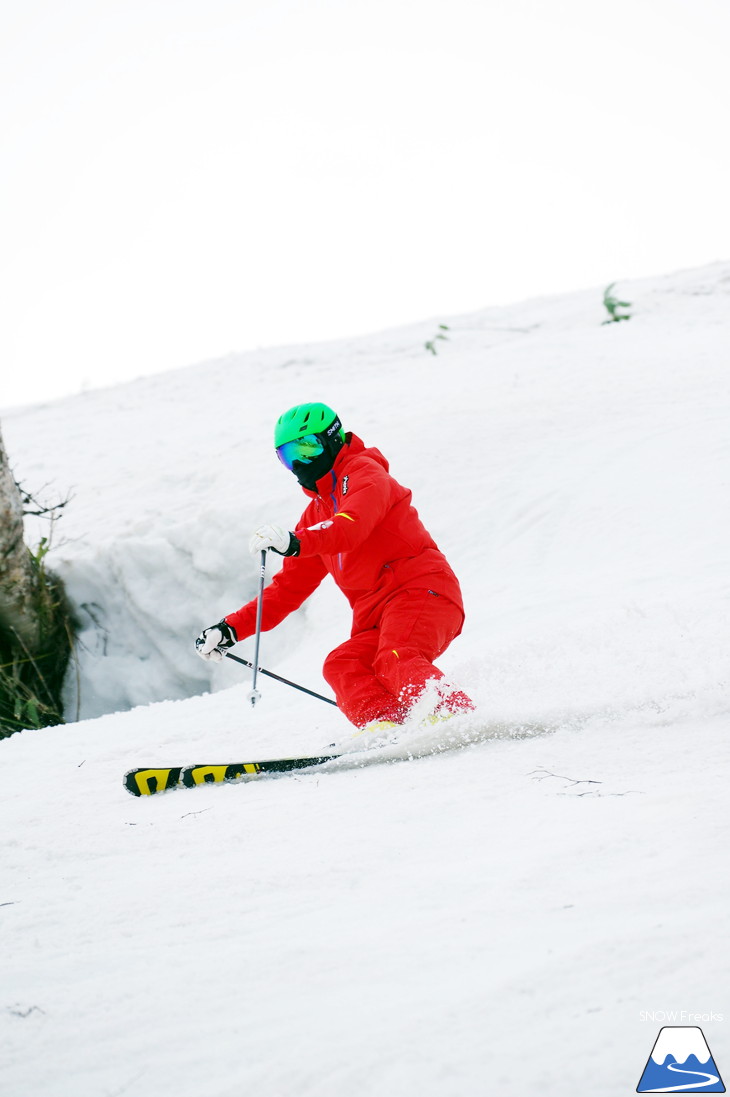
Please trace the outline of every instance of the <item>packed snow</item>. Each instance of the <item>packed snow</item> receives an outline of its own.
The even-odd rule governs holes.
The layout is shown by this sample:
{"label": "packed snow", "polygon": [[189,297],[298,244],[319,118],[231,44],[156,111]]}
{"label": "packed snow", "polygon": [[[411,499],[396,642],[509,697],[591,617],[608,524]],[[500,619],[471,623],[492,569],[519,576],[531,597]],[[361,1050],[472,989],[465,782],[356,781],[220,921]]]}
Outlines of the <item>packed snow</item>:
{"label": "packed snow", "polygon": [[[703,1027],[719,1070],[730,1071],[727,854],[730,405],[730,262],[618,286],[632,319],[607,325],[598,288],[325,344],[261,350],[1,414],[5,439],[18,478],[50,496],[74,495],[55,529],[50,564],[64,580],[78,619],[77,658],[67,677],[67,724],[0,741],[1,823],[0,1079],[10,1097],[241,1097],[453,1097],[481,1093],[611,1097],[635,1090],[659,1029],[646,1011],[694,1010],[714,1018]],[[381,448],[462,582],[466,627],[438,665],[477,701],[477,712],[439,727],[412,721],[395,743],[354,744],[338,710],[264,678],[258,706],[249,705],[250,672],[228,661],[211,667],[193,653],[196,633],[256,594],[257,564],[246,551],[249,532],[264,520],[292,527],[305,500],[272,451],[273,424],[282,410],[306,400],[324,400],[368,444]],[[349,607],[328,580],[297,614],[261,639],[261,665],[321,693],[323,658],[349,634]],[[346,757],[308,772],[132,799],[122,786],[124,771],[139,766],[234,762],[319,752],[335,741]],[[441,322],[449,326],[435,356],[425,350]],[[30,542],[48,531],[29,521]],[[252,639],[236,650],[251,659]]]}

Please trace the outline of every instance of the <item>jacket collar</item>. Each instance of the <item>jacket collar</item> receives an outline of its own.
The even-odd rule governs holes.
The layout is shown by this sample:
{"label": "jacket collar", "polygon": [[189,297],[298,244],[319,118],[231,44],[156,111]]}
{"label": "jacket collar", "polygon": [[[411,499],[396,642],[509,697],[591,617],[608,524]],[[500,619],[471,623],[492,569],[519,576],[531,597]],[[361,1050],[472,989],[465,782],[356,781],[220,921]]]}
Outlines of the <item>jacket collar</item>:
{"label": "jacket collar", "polygon": [[308,498],[313,499],[324,496],[328,496],[333,492],[339,476],[340,469],[353,452],[358,452],[364,449],[364,445],[360,438],[348,431],[346,438],[346,442],[340,450],[335,459],[332,469],[317,481],[317,491],[312,491],[302,486],[302,490]]}

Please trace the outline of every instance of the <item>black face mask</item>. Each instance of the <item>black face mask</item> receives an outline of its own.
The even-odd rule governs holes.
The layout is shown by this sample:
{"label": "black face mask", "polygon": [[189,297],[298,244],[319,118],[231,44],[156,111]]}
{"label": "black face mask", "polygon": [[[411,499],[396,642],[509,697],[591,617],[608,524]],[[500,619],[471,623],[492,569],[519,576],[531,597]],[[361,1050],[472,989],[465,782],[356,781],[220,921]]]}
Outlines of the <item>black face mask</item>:
{"label": "black face mask", "polygon": [[301,486],[309,491],[317,492],[317,482],[331,470],[338,454],[344,443],[337,433],[331,438],[327,438],[322,435],[318,435],[324,446],[323,453],[308,463],[294,461],[292,471]]}

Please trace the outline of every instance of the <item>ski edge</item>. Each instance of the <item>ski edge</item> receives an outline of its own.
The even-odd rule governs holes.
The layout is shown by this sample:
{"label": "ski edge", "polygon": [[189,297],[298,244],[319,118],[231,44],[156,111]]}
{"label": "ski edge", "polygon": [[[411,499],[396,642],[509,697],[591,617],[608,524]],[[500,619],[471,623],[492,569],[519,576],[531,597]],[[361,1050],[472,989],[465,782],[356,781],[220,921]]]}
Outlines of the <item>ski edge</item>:
{"label": "ski edge", "polygon": [[152,795],[181,788],[192,788],[203,784],[224,783],[248,777],[307,769],[341,757],[341,753],[329,753],[316,756],[272,759],[249,762],[224,764],[201,764],[173,767],[142,767],[128,771],[123,780],[125,789],[134,796]]}

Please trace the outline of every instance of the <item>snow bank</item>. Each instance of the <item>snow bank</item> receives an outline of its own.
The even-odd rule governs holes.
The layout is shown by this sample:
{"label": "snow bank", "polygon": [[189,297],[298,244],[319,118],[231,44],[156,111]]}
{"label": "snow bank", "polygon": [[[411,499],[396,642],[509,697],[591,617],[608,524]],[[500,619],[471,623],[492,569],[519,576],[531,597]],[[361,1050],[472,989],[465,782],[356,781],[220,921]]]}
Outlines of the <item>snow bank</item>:
{"label": "snow bank", "polygon": [[[712,678],[718,669],[717,641],[726,623],[715,616],[725,584],[726,481],[728,457],[726,352],[730,267],[722,265],[621,286],[633,305],[631,322],[605,325],[598,290],[447,319],[450,335],[434,358],[423,348],[433,322],[355,340],[250,353],[8,414],[3,422],[10,454],[23,481],[75,492],[50,561],[67,584],[79,618],[79,712],[84,717],[231,685],[239,677],[235,667],[209,668],[193,657],[191,642],[200,629],[254,596],[257,574],[246,550],[249,531],[262,519],[292,525],[301,510],[302,494],[271,452],[272,423],[283,408],[306,398],[324,398],[338,409],[345,424],[385,451],[462,580],[468,609],[467,630],[444,662],[484,681],[484,695],[494,699],[501,663],[514,667],[513,644],[534,655],[534,670],[542,676],[558,662],[573,664],[585,687],[573,691],[576,705],[603,706],[628,690],[633,702]],[[299,616],[265,639],[262,655],[275,667],[317,675],[323,656],[347,631],[347,613],[325,590]],[[69,674],[69,711],[75,711],[75,674]],[[567,696],[563,674],[555,692]]]}

